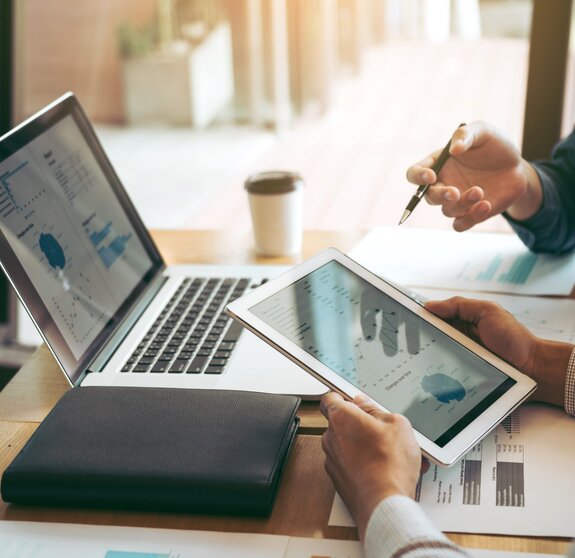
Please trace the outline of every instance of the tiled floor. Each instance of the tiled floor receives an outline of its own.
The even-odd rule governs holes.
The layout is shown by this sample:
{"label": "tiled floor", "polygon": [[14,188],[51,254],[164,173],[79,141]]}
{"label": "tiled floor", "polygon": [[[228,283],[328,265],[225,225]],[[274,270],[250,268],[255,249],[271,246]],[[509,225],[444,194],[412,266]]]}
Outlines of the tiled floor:
{"label": "tiled floor", "polygon": [[[228,228],[246,228],[250,226],[248,207],[242,187],[245,177],[253,171],[267,169],[289,169],[301,172],[306,182],[304,227],[325,229],[356,229],[396,223],[413,189],[404,179],[407,166],[443,145],[455,127],[462,121],[485,119],[496,123],[519,144],[521,138],[527,70],[528,42],[516,39],[485,39],[478,41],[453,40],[445,43],[393,43],[371,48],[366,55],[364,69],[360,76],[340,81],[335,88],[332,110],[322,118],[300,119],[289,133],[279,136],[263,130],[237,127],[213,128],[204,132],[159,129],[150,130],[99,128],[101,138],[135,203],[149,227]],[[436,209],[427,206],[407,221],[409,226],[449,226]]]}

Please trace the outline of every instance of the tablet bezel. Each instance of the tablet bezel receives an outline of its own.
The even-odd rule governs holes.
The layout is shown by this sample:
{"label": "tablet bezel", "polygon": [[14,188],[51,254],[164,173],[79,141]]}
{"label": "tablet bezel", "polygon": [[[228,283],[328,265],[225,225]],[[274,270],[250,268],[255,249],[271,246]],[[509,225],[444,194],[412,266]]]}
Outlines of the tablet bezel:
{"label": "tablet bezel", "polygon": [[[515,381],[514,385],[503,394],[442,447],[414,429],[415,436],[424,454],[435,463],[441,466],[450,466],[465,454],[536,389],[536,383],[531,379],[427,310],[423,306],[389,283],[374,274],[335,248],[328,248],[227,305],[227,312],[247,328],[334,391],[351,400],[356,395],[365,393],[342,377],[252,313],[251,308],[333,260],[339,263],[411,311],[417,316],[443,332],[455,342],[467,348],[479,358],[487,362]],[[375,402],[384,411],[391,412],[379,403]]]}

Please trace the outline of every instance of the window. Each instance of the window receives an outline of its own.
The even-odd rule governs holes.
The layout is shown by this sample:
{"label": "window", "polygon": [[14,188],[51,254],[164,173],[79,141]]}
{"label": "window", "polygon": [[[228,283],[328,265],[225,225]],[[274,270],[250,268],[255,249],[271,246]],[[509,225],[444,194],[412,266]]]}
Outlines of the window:
{"label": "window", "polygon": [[[442,145],[458,123],[483,118],[497,123],[520,145],[527,73],[531,0],[164,0],[102,0],[91,4],[70,0],[28,0],[18,3],[19,39],[19,76],[18,117],[28,115],[67,90],[75,91],[96,125],[102,141],[134,201],[149,227],[249,227],[249,216],[242,187],[245,177],[253,171],[279,168],[300,171],[306,181],[305,227],[311,228],[363,228],[395,222],[411,191],[405,180],[406,166]],[[410,225],[427,226],[425,210]],[[429,219],[437,218],[429,207]]]}

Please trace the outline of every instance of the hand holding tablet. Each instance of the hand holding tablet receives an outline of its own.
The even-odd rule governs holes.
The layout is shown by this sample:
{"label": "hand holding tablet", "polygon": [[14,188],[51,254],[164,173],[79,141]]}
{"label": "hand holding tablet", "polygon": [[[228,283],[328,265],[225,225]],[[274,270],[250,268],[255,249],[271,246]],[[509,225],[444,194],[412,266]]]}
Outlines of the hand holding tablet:
{"label": "hand holding tablet", "polygon": [[392,285],[373,274],[337,250],[329,248],[230,304],[228,312],[251,330],[332,389],[349,399],[364,392],[384,410],[405,415],[411,422],[422,451],[433,461],[441,465],[451,465],[484,436],[527,397],[537,387],[533,381],[422,307]]}

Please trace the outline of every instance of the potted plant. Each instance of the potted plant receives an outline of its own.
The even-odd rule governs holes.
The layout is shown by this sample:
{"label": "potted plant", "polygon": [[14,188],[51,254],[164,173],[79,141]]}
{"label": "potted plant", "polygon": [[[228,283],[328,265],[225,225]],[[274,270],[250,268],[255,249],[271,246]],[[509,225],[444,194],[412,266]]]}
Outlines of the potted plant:
{"label": "potted plant", "polygon": [[231,31],[218,2],[211,0],[159,0],[156,21],[147,26],[138,28],[128,24],[119,27],[118,36],[123,72],[126,119],[131,124],[161,123],[182,126],[207,127],[231,101],[234,94]]}

